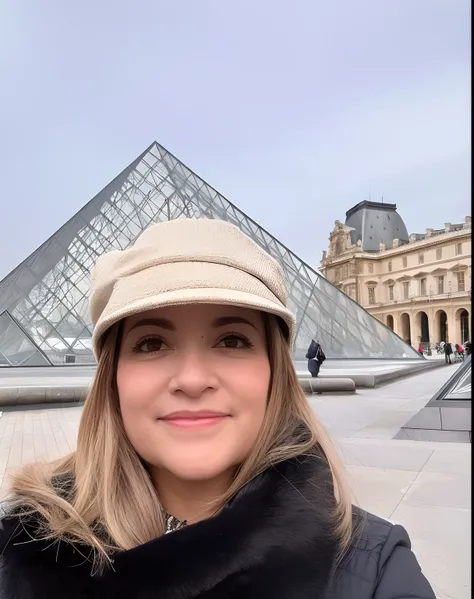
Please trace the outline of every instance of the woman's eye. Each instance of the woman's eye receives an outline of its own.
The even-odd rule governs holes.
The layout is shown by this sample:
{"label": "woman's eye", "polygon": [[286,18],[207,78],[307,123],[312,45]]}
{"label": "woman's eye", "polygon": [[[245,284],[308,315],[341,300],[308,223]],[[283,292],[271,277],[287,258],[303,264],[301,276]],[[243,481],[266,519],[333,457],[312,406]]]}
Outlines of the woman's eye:
{"label": "woman's eye", "polygon": [[160,339],[156,338],[148,338],[150,339],[145,339],[137,343],[135,351],[139,353],[149,353],[156,352],[161,350],[165,344]]}
{"label": "woman's eye", "polygon": [[218,346],[227,348],[238,349],[246,347],[250,347],[250,342],[238,336],[234,335],[227,336],[219,342]]}

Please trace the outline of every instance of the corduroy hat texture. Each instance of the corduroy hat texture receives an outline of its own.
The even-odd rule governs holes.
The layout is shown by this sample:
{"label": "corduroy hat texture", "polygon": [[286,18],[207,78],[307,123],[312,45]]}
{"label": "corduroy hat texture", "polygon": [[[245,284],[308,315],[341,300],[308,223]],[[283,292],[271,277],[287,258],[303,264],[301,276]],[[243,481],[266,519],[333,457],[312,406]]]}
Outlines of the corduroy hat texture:
{"label": "corduroy hat texture", "polygon": [[251,308],[278,315],[288,326],[288,342],[292,343],[295,325],[294,315],[286,308],[287,296],[283,271],[278,262],[235,226],[223,221],[207,219],[180,219],[156,224],[145,230],[137,239],[134,245],[123,251],[113,251],[102,256],[97,260],[92,276],[90,308],[94,330],[92,339],[95,356],[99,357],[104,333],[115,323],[130,315],[165,306],[199,303],[224,304]]}

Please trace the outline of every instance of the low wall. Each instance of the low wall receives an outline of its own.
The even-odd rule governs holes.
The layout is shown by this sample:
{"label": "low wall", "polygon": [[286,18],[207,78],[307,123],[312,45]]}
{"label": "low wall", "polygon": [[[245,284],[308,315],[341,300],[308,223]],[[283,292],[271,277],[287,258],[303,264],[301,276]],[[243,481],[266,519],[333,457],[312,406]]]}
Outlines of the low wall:
{"label": "low wall", "polygon": [[312,378],[298,379],[304,391],[309,394],[327,392],[355,392],[356,385],[352,379],[346,378]]}

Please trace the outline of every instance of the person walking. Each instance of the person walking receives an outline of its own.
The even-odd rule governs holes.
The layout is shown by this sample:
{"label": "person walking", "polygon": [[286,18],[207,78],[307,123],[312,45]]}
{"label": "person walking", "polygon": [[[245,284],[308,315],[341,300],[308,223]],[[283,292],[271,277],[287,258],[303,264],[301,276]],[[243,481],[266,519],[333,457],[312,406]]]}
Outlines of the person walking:
{"label": "person walking", "polygon": [[471,355],[472,349],[472,345],[470,341],[467,341],[464,345],[465,352],[466,356],[467,356]]}
{"label": "person walking", "polygon": [[292,360],[296,321],[287,304],[284,273],[279,263],[231,223],[207,219],[180,219],[149,226],[130,248],[100,256],[93,271],[90,307],[93,330],[92,343],[98,365],[80,420],[76,451],[54,463],[28,465],[14,472],[0,527],[0,598],[17,599],[141,599],[157,597],[188,599],[270,598],[281,599],[436,599],[433,590],[421,571],[405,529],[352,505],[350,486],[336,450],[305,396]]}
{"label": "person walking", "polygon": [[308,359],[308,369],[312,377],[314,378],[318,377],[321,365],[322,365],[326,358],[326,357],[319,342],[312,339],[305,357]]}
{"label": "person walking", "polygon": [[448,364],[452,364],[451,357],[451,356],[453,353],[453,351],[451,343],[445,342],[447,343],[444,343],[445,363]]}
{"label": "person walking", "polygon": [[424,354],[424,349],[422,343],[420,342],[418,349],[418,351],[422,357]]}

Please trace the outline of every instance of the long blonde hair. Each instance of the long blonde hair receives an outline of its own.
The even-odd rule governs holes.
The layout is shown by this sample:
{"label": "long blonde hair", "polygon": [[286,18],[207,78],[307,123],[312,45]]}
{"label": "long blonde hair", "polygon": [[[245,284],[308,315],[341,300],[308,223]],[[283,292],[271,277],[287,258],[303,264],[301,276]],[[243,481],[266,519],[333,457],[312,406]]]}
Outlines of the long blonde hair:
{"label": "long blonde hair", "polygon": [[[111,551],[132,549],[164,533],[163,511],[146,465],[134,449],[126,435],[121,417],[116,380],[116,371],[122,326],[118,323],[110,329],[105,339],[94,380],[84,406],[79,428],[76,451],[61,460],[48,464],[34,464],[24,467],[12,477],[10,501],[11,508],[25,515],[38,514],[42,523],[41,537],[49,540],[79,543],[89,549],[100,569],[106,563]],[[289,458],[314,453],[315,449],[323,450],[332,472],[335,497],[334,529],[342,550],[347,547],[352,534],[352,505],[350,493],[339,457],[328,436],[311,409],[297,378],[287,342],[275,316],[265,315],[268,348],[272,374],[266,414],[258,439],[250,454],[241,466],[227,492],[209,507],[209,516],[218,513],[230,499],[250,480],[269,467]]]}

